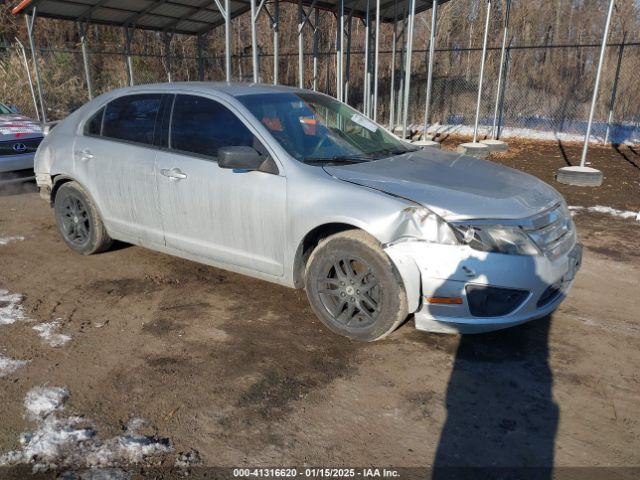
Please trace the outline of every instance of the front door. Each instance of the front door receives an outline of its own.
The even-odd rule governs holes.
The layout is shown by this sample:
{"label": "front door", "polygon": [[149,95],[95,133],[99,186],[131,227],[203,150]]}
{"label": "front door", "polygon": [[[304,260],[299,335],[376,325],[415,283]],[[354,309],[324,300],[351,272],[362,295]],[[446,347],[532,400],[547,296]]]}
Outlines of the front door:
{"label": "front door", "polygon": [[169,149],[158,152],[156,167],[159,203],[162,214],[166,246],[218,262],[234,265],[272,275],[283,275],[286,204],[286,180],[282,173],[277,174],[258,171],[242,171],[220,168],[215,160],[218,148],[229,146],[250,146],[267,156],[266,150],[244,123],[228,108],[216,101],[199,96],[177,95],[174,102],[169,135]]}

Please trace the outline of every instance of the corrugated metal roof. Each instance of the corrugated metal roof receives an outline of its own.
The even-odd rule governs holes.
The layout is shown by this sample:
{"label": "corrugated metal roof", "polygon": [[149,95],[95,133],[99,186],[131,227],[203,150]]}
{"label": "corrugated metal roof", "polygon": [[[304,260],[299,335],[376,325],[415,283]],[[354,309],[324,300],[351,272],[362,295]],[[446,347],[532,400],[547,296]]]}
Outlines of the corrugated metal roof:
{"label": "corrugated metal roof", "polygon": [[[134,28],[194,35],[204,33],[224,23],[224,19],[218,9],[214,0],[23,0],[11,12],[15,14],[29,12],[37,7],[38,16],[42,17]],[[381,21],[393,22],[394,18],[401,19],[406,15],[409,0],[381,0]],[[353,16],[363,18],[367,13],[367,0],[345,0],[344,8],[347,15],[353,11]],[[250,11],[250,0],[231,0],[231,16],[236,17]],[[339,9],[339,0],[323,0],[315,2],[315,7],[335,12]],[[431,8],[433,0],[416,0],[416,13]],[[369,0],[369,11],[373,13],[375,9],[375,0]],[[310,7],[313,0],[303,0],[303,5]],[[438,0],[439,5],[449,0]],[[296,3],[295,0],[282,0]]]}

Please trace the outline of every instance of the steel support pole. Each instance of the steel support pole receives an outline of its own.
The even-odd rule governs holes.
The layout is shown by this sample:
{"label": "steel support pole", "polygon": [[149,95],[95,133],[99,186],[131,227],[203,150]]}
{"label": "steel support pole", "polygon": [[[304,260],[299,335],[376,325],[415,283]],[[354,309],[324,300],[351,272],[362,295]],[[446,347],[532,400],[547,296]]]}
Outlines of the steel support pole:
{"label": "steel support pole", "polygon": [[165,63],[166,65],[167,79],[170,84],[172,82],[171,65],[171,53],[170,49],[172,36],[165,32],[163,35],[165,54]]}
{"label": "steel support pole", "polygon": [[625,46],[626,38],[626,31],[619,49],[618,60],[614,79],[614,83],[610,100],[610,105],[604,141],[604,146],[608,143],[610,132],[611,123],[613,122],[613,117],[617,94],[618,85],[621,66]]}
{"label": "steel support pole", "polygon": [[273,27],[273,52],[274,56],[273,73],[273,81],[274,85],[277,85],[279,81],[279,19],[280,13],[279,0],[274,0],[274,19],[272,27]]}
{"label": "steel support pole", "polygon": [[404,89],[403,112],[402,135],[405,140],[407,133],[408,112],[409,108],[409,96],[410,92],[411,70],[412,50],[414,29],[415,11],[415,0],[409,0],[410,4],[410,7],[408,15],[408,24],[407,22],[408,31],[405,31],[406,41],[406,47],[405,72]]}
{"label": "steel support pole", "polygon": [[508,33],[510,12],[511,0],[506,0],[503,35],[499,68],[496,100],[493,119],[492,130],[492,138],[495,140],[498,136],[498,126],[497,124],[500,100],[503,94],[502,90],[504,85],[503,81],[504,73],[504,68],[506,53],[506,48]]}
{"label": "steel support pole", "polygon": [[[403,23],[402,37],[400,41],[401,48],[400,49],[400,57],[399,61],[400,67],[399,81],[396,110],[396,122],[398,126],[401,126],[402,119],[404,91],[406,50],[404,43],[405,43],[407,24],[406,18]],[[403,13],[403,17],[406,17],[406,8]]]}
{"label": "steel support pole", "polygon": [[29,87],[37,118],[40,120],[40,113],[39,111],[32,79],[28,64],[28,62],[24,46],[16,37],[15,40],[19,47],[21,51],[21,57],[22,57],[26,72],[29,83]]}
{"label": "steel support pole", "polygon": [[198,71],[198,75],[199,81],[203,81],[205,72],[204,63],[203,53],[204,47],[204,40],[202,35],[197,35],[197,51]]}
{"label": "steel support pole", "polygon": [[370,64],[369,60],[370,54],[369,50],[370,42],[370,2],[367,0],[366,5],[365,28],[364,62],[363,94],[363,112],[366,116],[370,116],[370,94],[369,96],[370,88]]}
{"label": "steel support pole", "polygon": [[349,98],[350,83],[351,73],[351,57],[352,35],[353,18],[351,13],[348,18],[348,24],[347,31],[348,31],[345,51],[346,57],[343,75],[344,76],[343,97],[343,101],[348,104]]}
{"label": "steel support pole", "polygon": [[33,35],[33,30],[37,16],[36,8],[33,8],[31,15],[25,14],[25,18],[26,22],[32,59],[33,64],[39,103],[40,104],[41,120],[43,123],[47,123],[47,119],[43,95],[42,86],[37,57],[37,53],[35,47],[35,43]]}
{"label": "steel support pole", "polygon": [[78,25],[80,32],[81,47],[85,77],[87,87],[88,99],[91,100],[93,99],[93,93],[89,60],[89,55],[87,45],[87,41],[86,34],[87,30],[86,25],[82,25],[82,23],[78,23]]}
{"label": "steel support pole", "polygon": [[313,80],[312,84],[314,89],[312,90],[317,91],[318,69],[318,49],[319,37],[318,39],[319,12],[318,8],[314,8],[314,17],[313,40],[313,74],[312,72]]}
{"label": "steel support pole", "polygon": [[341,95],[341,101],[345,101],[345,84],[344,65],[345,61],[344,56],[344,40],[345,34],[344,11],[344,0],[340,0],[340,44],[341,48],[340,53],[340,79],[341,85],[340,89]]}
{"label": "steel support pole", "polygon": [[488,37],[488,30],[490,17],[491,5],[491,0],[487,0],[486,16],[484,33],[483,42],[483,47],[481,61],[480,71],[476,109],[473,138],[473,143],[477,142],[477,134],[479,122],[481,100],[482,92],[482,88],[484,72],[484,67],[486,56],[487,45]]}
{"label": "steel support pole", "polygon": [[251,30],[252,54],[252,63],[253,83],[259,83],[259,72],[258,55],[257,36],[256,23],[257,19],[256,6],[256,0],[250,0]]}
{"label": "steel support pole", "polygon": [[299,88],[304,88],[304,45],[303,30],[305,22],[303,11],[302,0],[298,0],[298,80]]}
{"label": "steel support pole", "polygon": [[231,0],[225,0],[224,4],[225,4],[224,8],[225,10],[224,14],[225,24],[225,61],[226,81],[231,83],[232,79],[232,60],[231,56],[232,42],[232,33],[231,10]]}
{"label": "steel support pole", "polygon": [[379,74],[379,43],[380,21],[380,0],[376,0],[376,14],[375,41],[374,66],[374,76],[373,99],[373,120],[376,121],[377,117],[378,92]]}
{"label": "steel support pole", "polygon": [[432,84],[433,72],[435,49],[437,21],[437,12],[438,0],[433,0],[432,6],[431,25],[428,66],[427,81],[425,107],[424,130],[423,139],[426,140],[428,126],[430,119],[430,108],[432,92]]}
{"label": "steel support pole", "polygon": [[602,42],[597,71],[593,94],[585,137],[582,153],[580,167],[585,167],[589,142],[596,105],[601,77],[602,68],[604,63],[604,59],[606,51],[606,47],[615,0],[610,0]]}
{"label": "steel support pole", "polygon": [[390,73],[390,93],[389,116],[389,127],[392,131],[395,127],[395,88],[396,66],[396,59],[397,15],[397,2],[394,2],[394,20],[392,36],[392,53]]}
{"label": "steel support pole", "polygon": [[125,52],[127,69],[128,75],[129,85],[132,86],[135,84],[134,74],[131,55],[131,33],[129,27],[125,27]]}

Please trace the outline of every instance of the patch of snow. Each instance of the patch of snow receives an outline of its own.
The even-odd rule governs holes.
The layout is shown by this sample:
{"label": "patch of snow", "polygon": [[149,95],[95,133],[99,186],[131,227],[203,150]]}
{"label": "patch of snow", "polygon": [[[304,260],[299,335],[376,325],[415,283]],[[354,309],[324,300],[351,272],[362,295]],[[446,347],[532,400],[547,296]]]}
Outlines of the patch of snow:
{"label": "patch of snow", "polygon": [[0,377],[3,377],[15,372],[19,368],[25,365],[30,362],[23,360],[18,360],[7,357],[0,354]]}
{"label": "patch of snow", "polygon": [[33,464],[33,471],[45,471],[52,468],[91,469],[76,475],[71,470],[65,478],[96,479],[122,479],[129,478],[127,473],[117,468],[145,462],[152,456],[167,454],[173,450],[170,439],[139,434],[138,430],[147,424],[144,420],[136,418],[129,422],[125,434],[105,440],[99,439],[97,430],[92,422],[80,416],[63,417],[64,404],[69,396],[69,391],[65,388],[34,387],[25,397],[25,406],[28,417],[37,422],[36,431],[22,434],[20,439],[21,449],[9,452],[0,456],[0,465]]}
{"label": "patch of snow", "polygon": [[71,336],[59,333],[57,331],[60,327],[60,319],[51,322],[38,324],[32,327],[39,335],[41,338],[51,346],[55,348],[61,347],[71,340]]}
{"label": "patch of snow", "polygon": [[64,404],[69,397],[69,393],[68,389],[60,387],[34,387],[29,391],[25,397],[24,404],[28,417],[33,420],[43,419],[58,409],[62,409]]}
{"label": "patch of snow", "polygon": [[0,289],[0,325],[5,325],[12,324],[20,320],[27,320],[23,309],[21,305],[24,297],[20,294],[12,293],[4,289]]}
{"label": "patch of snow", "polygon": [[25,240],[25,237],[21,236],[11,236],[7,237],[0,237],[0,246],[4,246],[7,245],[12,242],[21,241]]}
{"label": "patch of snow", "polygon": [[597,213],[606,214],[614,216],[625,219],[635,219],[636,221],[640,221],[640,212],[629,211],[616,209],[608,206],[596,205],[591,207],[575,206],[570,206],[568,207],[572,214],[573,215],[581,211],[585,210],[589,212]]}
{"label": "patch of snow", "polygon": [[[500,131],[500,138],[523,138],[537,140],[542,140],[580,142],[584,142],[584,134],[559,132],[529,128],[509,127],[503,127]],[[461,135],[472,136],[474,128],[473,126],[458,124],[433,124],[428,127],[427,132],[428,135],[434,135],[457,134]],[[604,138],[600,135],[592,134],[589,141],[592,144],[600,144],[604,142]],[[412,124],[407,127],[409,131],[422,132],[424,127],[420,124]],[[491,133],[491,127],[485,127],[481,126],[479,130],[479,135],[485,135],[489,136]],[[635,145],[640,140],[636,138],[631,138],[622,142],[627,145]]]}

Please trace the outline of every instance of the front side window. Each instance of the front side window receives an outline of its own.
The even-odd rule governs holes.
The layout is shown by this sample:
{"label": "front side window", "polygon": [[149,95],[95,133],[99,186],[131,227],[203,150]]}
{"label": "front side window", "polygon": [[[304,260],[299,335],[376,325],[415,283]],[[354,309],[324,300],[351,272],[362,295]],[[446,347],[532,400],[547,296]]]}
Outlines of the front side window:
{"label": "front side window", "polygon": [[313,93],[272,93],[270,94],[254,94],[239,96],[238,100],[246,106],[290,155],[305,163],[318,164],[328,162],[358,162],[374,160],[413,151],[417,149],[398,139],[349,106],[330,97]]}
{"label": "front side window", "polygon": [[251,132],[233,112],[223,105],[213,100],[202,97],[189,95],[177,95],[174,103],[170,131],[170,148],[177,151],[192,153],[209,157],[216,157],[219,148],[234,146],[249,146],[264,154],[265,152],[258,141]]}
{"label": "front side window", "polygon": [[125,96],[115,99],[106,106],[102,130],[102,136],[115,139],[149,145],[153,145],[156,120],[161,104],[162,95],[158,94],[141,94]]}

